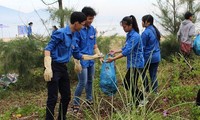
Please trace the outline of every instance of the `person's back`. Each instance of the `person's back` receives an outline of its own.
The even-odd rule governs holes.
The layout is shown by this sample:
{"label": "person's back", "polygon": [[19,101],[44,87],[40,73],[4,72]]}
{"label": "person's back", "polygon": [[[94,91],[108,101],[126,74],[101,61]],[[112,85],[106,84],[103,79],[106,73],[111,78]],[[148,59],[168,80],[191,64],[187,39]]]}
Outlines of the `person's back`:
{"label": "person's back", "polygon": [[187,57],[190,53],[192,48],[193,41],[193,37],[195,36],[195,27],[193,23],[192,24],[192,20],[193,14],[189,12],[186,12],[184,16],[185,18],[185,19],[181,24],[179,30],[177,34],[178,36],[178,40],[180,43],[180,51],[184,56],[186,55]]}
{"label": "person's back", "polygon": [[160,50],[159,41],[156,35],[156,31],[154,27],[152,26],[154,25],[149,25],[142,34],[142,36],[144,47],[144,53],[145,63],[147,62],[154,63],[159,62],[161,59]]}
{"label": "person's back", "polygon": [[[144,66],[143,48],[143,46],[141,38],[138,32],[137,32],[133,29],[127,34],[126,41],[126,45],[121,49],[125,51],[121,53],[125,56],[127,56],[127,68],[133,67],[136,68],[143,68]],[[128,50],[124,50],[125,48],[128,49],[132,49],[130,53],[128,52],[126,51]]]}
{"label": "person's back", "polygon": [[142,75],[144,81],[143,83],[145,90],[145,92],[150,92],[150,87],[148,82],[148,78],[146,74],[146,71],[148,71],[151,79],[151,87],[154,93],[157,93],[158,85],[157,75],[157,71],[159,64],[159,63],[161,60],[160,48],[159,43],[161,36],[160,32],[159,31],[154,25],[154,19],[152,15],[149,14],[142,17],[142,26],[145,27],[145,31],[142,33],[141,37],[142,37],[144,53],[145,64],[145,68]]}
{"label": "person's back", "polygon": [[186,20],[183,21],[180,28],[180,34],[179,32],[180,41],[188,44],[192,44],[193,41],[192,38],[195,34],[195,30],[194,25],[191,20],[186,19]]}

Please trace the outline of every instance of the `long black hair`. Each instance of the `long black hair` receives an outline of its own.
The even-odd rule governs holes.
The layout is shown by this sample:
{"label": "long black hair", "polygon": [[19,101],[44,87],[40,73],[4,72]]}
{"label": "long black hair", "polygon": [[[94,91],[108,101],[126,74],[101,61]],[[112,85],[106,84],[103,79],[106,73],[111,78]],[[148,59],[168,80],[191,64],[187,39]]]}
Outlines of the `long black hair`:
{"label": "long black hair", "polygon": [[139,33],[139,30],[138,25],[136,19],[133,15],[128,16],[124,17],[120,23],[122,24],[131,25],[132,23],[132,28],[137,32]]}
{"label": "long black hair", "polygon": [[160,42],[161,35],[159,31],[153,23],[154,22],[154,18],[149,14],[150,15],[146,15],[142,17],[142,20],[145,24],[145,22],[149,22],[151,26],[152,25],[155,29],[157,38]]}

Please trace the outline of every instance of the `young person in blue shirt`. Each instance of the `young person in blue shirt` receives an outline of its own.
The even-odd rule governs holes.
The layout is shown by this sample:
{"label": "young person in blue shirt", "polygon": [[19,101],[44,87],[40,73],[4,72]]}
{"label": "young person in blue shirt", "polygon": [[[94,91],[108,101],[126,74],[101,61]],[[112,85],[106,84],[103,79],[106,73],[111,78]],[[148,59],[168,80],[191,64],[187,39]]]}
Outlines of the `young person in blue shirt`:
{"label": "young person in blue shirt", "polygon": [[160,33],[156,27],[154,26],[153,21],[154,23],[154,18],[150,15],[146,15],[142,17],[142,26],[146,28],[145,29],[141,36],[142,37],[143,45],[144,56],[145,64],[145,68],[143,73],[144,87],[146,92],[150,92],[148,80],[146,73],[147,69],[149,71],[151,82],[151,84],[153,92],[157,93],[158,84],[157,77],[157,71],[160,60],[161,62],[161,57],[159,44],[160,38],[161,37]]}
{"label": "young person in blue shirt", "polygon": [[[86,98],[87,104],[91,105],[93,103],[92,90],[92,85],[94,77],[95,67],[95,65],[94,60],[81,60],[79,61],[75,59],[74,58],[75,66],[79,66],[79,69],[74,68],[78,74],[78,81],[79,79],[77,86],[75,90],[74,97],[73,106],[73,110],[76,114],[79,110],[80,102],[80,98],[84,88],[86,93]],[[97,45],[96,40],[96,32],[95,28],[91,25],[96,15],[96,13],[93,8],[89,7],[84,7],[82,10],[82,11],[86,16],[87,17],[85,25],[79,32],[75,32],[76,40],[82,54],[85,54],[92,55],[95,53],[99,55],[100,55],[100,52]],[[103,60],[102,57],[101,60]]]}
{"label": "young person in blue shirt", "polygon": [[142,40],[139,34],[139,30],[137,22],[134,16],[132,14],[131,16],[127,16],[122,19],[121,24],[125,32],[127,32],[126,38],[126,42],[123,48],[119,50],[111,50],[112,54],[120,53],[114,57],[109,57],[107,60],[107,62],[111,62],[121,58],[123,57],[127,57],[127,68],[128,70],[125,76],[124,83],[126,89],[131,91],[133,99],[133,103],[137,106],[136,107],[139,105],[140,101],[143,101],[143,94],[138,88],[138,84],[137,86],[139,74],[141,73],[143,68],[144,68],[144,60],[143,53]]}
{"label": "young person in blue shirt", "polygon": [[72,55],[73,55],[74,58],[88,60],[98,58],[99,56],[95,54],[96,55],[90,56],[81,54],[74,38],[74,32],[79,30],[83,27],[85,23],[86,17],[82,12],[74,12],[71,14],[70,21],[70,25],[66,26],[66,28],[62,28],[58,30],[53,33],[50,40],[48,44],[45,48],[44,55],[45,55],[44,60],[45,71],[44,72],[44,78],[47,83],[48,94],[46,112],[46,120],[54,120],[54,109],[56,105],[58,96],[58,91],[60,92],[61,98],[59,107],[59,111],[58,120],[66,120],[66,115],[69,102],[71,98],[70,85],[70,81],[68,76],[68,72],[67,68],[66,63],[68,63]]}
{"label": "young person in blue shirt", "polygon": [[31,22],[27,25],[29,25],[27,28],[27,36],[30,37],[32,36],[32,28],[33,22]]}

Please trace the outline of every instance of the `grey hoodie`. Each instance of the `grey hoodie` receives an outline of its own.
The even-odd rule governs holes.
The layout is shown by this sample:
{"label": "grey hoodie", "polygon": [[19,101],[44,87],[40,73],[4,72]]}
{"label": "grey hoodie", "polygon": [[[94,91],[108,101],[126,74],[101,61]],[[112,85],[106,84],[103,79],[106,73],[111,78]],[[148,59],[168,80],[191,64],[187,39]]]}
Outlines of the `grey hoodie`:
{"label": "grey hoodie", "polygon": [[183,21],[180,26],[179,30],[177,34],[178,36],[178,40],[185,43],[190,44],[192,45],[193,41],[193,38],[191,38],[195,36],[195,27],[193,23],[192,22],[192,21],[186,19],[186,20]]}

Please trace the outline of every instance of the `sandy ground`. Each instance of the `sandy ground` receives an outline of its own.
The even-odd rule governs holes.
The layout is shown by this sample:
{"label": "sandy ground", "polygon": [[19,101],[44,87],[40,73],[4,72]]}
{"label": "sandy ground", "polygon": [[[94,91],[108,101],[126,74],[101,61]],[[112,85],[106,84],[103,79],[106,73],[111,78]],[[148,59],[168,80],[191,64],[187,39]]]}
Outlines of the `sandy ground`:
{"label": "sandy ground", "polygon": [[11,40],[15,38],[3,38],[3,41],[6,42],[10,41]]}

